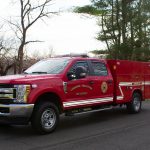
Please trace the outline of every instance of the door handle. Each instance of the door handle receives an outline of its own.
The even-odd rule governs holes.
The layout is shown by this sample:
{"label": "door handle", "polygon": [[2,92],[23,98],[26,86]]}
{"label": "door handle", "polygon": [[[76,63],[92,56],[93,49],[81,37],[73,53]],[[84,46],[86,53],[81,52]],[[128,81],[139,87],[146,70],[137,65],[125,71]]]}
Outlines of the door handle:
{"label": "door handle", "polygon": [[94,81],[89,81],[89,84],[92,85],[94,84]]}

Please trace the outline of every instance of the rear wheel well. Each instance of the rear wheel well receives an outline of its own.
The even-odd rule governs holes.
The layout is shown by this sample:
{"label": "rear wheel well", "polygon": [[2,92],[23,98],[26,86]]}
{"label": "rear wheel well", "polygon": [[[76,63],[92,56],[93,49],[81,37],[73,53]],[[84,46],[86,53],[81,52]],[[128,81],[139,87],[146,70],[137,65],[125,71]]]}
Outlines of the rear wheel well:
{"label": "rear wheel well", "polygon": [[132,114],[139,113],[141,111],[142,101],[142,94],[140,90],[136,90],[133,92],[132,99],[128,104],[127,102],[127,109],[129,113],[134,113]]}
{"label": "rear wheel well", "polygon": [[139,93],[140,94],[142,101],[143,99],[143,95],[141,90],[138,89],[134,91],[133,94],[135,93]]}
{"label": "rear wheel well", "polygon": [[62,105],[60,99],[60,98],[57,94],[53,93],[45,93],[41,95],[37,98],[37,99],[35,103],[35,107],[36,106],[44,102],[50,102],[56,105],[56,108],[57,106],[60,114],[64,111],[63,110]]}

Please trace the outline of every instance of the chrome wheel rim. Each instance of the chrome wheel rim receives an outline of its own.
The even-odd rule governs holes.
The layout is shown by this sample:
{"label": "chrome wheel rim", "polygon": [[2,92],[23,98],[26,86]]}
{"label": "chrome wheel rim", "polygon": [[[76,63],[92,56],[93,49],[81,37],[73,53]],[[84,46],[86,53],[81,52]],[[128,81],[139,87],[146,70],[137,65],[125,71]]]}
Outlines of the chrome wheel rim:
{"label": "chrome wheel rim", "polygon": [[53,109],[48,108],[48,109],[45,110],[42,115],[41,120],[41,121],[43,128],[48,129],[50,129],[55,125],[56,121],[56,115]]}
{"label": "chrome wheel rim", "polygon": [[141,103],[139,98],[137,97],[135,97],[133,103],[134,103],[134,107],[137,112],[140,108],[141,104]]}

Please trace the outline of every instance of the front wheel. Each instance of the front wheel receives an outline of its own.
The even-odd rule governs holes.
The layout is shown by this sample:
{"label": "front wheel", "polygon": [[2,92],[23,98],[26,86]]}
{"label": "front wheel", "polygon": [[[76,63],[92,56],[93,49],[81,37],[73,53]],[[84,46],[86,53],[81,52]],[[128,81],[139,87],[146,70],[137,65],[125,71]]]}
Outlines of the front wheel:
{"label": "front wheel", "polygon": [[127,104],[127,109],[129,112],[130,113],[139,113],[141,111],[142,99],[141,95],[138,93],[134,93],[132,97],[132,101],[131,102]]}
{"label": "front wheel", "polygon": [[35,111],[34,109],[33,115],[31,119],[31,124],[34,130],[35,129],[38,133],[42,134],[45,134],[50,133],[55,130],[58,124],[59,120],[59,113],[58,109],[54,104],[49,102],[44,102],[46,103],[39,104],[36,106],[35,107]]}

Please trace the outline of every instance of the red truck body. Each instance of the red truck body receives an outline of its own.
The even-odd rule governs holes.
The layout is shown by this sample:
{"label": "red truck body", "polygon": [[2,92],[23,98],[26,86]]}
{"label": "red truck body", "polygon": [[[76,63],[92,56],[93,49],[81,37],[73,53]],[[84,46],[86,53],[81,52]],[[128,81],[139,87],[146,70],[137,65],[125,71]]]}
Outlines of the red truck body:
{"label": "red truck body", "polygon": [[117,90],[115,91],[116,99],[115,97],[116,103],[124,103],[130,101],[132,97],[134,91],[139,91],[142,95],[143,100],[148,99],[150,99],[150,63],[143,62],[127,61],[122,61],[116,60],[118,61],[113,60],[109,60],[107,61],[111,70],[115,84],[114,83],[115,87],[113,88]]}
{"label": "red truck body", "polygon": [[[141,107],[141,102],[146,99],[150,99],[150,63],[142,62],[138,62],[122,60],[103,60],[92,58],[84,58],[78,57],[76,58],[69,57],[65,58],[51,58],[52,61],[50,63],[61,60],[61,66],[55,66],[55,70],[51,73],[39,72],[40,71],[29,73],[32,69],[27,70],[26,74],[10,76],[5,76],[0,78],[0,120],[4,121],[8,121],[13,120],[14,123],[18,118],[20,122],[31,122],[33,126],[37,130],[42,133],[48,133],[54,130],[57,124],[58,114],[62,113],[66,113],[66,115],[91,111],[96,109],[97,110],[103,109],[120,104],[125,104],[129,110],[135,113],[140,111]],[[41,126],[41,121],[43,116],[47,116],[51,113],[52,118],[46,121]],[[79,79],[77,73],[80,72]],[[43,70],[46,68],[43,64]],[[85,74],[84,69],[87,69]],[[48,61],[49,59],[43,62]],[[60,72],[56,71],[60,70]],[[48,110],[45,108],[49,108]],[[46,123],[46,127],[44,126]]]}

